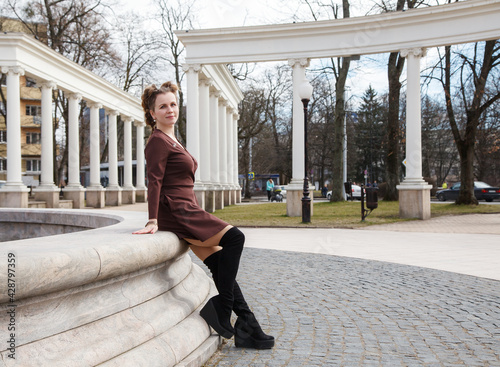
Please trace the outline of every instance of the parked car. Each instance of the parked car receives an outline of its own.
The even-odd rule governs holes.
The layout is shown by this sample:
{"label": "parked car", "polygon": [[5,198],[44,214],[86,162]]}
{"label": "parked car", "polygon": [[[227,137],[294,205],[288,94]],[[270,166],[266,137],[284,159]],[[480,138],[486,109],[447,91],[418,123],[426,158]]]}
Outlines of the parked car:
{"label": "parked car", "polygon": [[[496,199],[500,199],[500,187],[493,187],[485,183],[477,180],[474,184],[474,193],[477,200],[484,200],[490,202]],[[436,194],[437,199],[441,201],[454,200],[458,198],[460,187],[460,182],[454,184],[451,188],[437,191]]]}
{"label": "parked car", "polygon": [[[347,194],[351,200],[354,199],[362,200],[361,199],[361,187],[358,185],[353,184],[351,185],[352,189],[352,192]],[[327,194],[327,199],[330,200],[332,195],[332,191],[329,191]]]}

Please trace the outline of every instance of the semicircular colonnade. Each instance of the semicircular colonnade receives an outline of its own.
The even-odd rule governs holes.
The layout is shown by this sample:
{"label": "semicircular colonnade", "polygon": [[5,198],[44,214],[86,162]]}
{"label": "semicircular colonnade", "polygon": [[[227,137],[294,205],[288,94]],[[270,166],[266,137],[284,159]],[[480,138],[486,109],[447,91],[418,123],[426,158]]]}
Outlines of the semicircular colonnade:
{"label": "semicircular colonnade", "polygon": [[[186,48],[186,65],[210,65],[288,60],[293,72],[293,107],[292,144],[293,148],[292,179],[287,188],[287,215],[292,216],[301,216],[301,203],[304,167],[304,123],[302,105],[299,95],[299,86],[306,78],[305,70],[312,58],[346,57],[388,52],[400,52],[407,60],[406,177],[399,187],[400,217],[430,219],[430,186],[423,180],[422,173],[420,93],[420,60],[426,53],[426,48],[496,39],[500,38],[500,0],[470,0],[450,4],[368,16],[314,22],[198,30],[177,30],[176,34]],[[190,84],[188,76],[188,94],[196,96],[196,92],[190,90],[195,84]],[[188,105],[188,115],[192,106]]]}
{"label": "semicircular colonnade", "polygon": [[[53,110],[53,90],[62,90],[68,101],[67,141],[68,157],[67,185],[63,190],[64,197],[73,208],[114,206],[147,201],[147,190],[145,183],[144,144],[144,117],[140,100],[65,57],[28,35],[14,32],[3,32],[0,36],[0,71],[6,75],[7,103],[6,134],[6,156],[7,164],[5,185],[0,190],[0,207],[10,207],[25,208],[29,206],[28,197],[29,190],[23,180],[22,128],[20,79],[24,74],[36,82],[41,91],[41,158],[40,185],[33,189],[35,200],[45,202],[45,207],[54,208],[66,205],[59,201],[59,189],[54,182]],[[205,87],[200,89],[203,102],[216,106],[219,112],[210,116],[193,114],[194,102],[188,112],[187,144],[193,156],[201,162],[197,175],[196,193],[201,205],[210,212],[240,200],[237,170],[237,113],[242,94],[225,66],[220,65],[208,66],[195,65],[186,69],[189,80],[194,75]],[[105,189],[101,184],[100,112],[102,108],[108,117],[108,184]],[[80,100],[85,100],[89,110],[90,128],[89,147],[80,147]],[[123,179],[119,187],[118,166],[118,115],[124,126]],[[89,183],[84,188],[81,183],[80,154],[85,149],[89,150],[90,166]],[[136,185],[133,184],[133,143],[132,124],[136,125]],[[215,130],[224,147],[208,143]],[[187,98],[192,102],[196,98]]]}

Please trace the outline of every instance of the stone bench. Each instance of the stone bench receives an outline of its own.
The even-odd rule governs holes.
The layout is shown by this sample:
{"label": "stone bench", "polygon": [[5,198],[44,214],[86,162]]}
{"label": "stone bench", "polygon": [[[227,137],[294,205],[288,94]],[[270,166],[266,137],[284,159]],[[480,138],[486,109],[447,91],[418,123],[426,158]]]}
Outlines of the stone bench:
{"label": "stone bench", "polygon": [[[199,310],[216,291],[213,283],[201,268],[193,264],[187,252],[189,247],[170,232],[159,232],[154,235],[132,235],[144,222],[145,213],[78,210],[44,209],[37,210],[15,209],[0,209],[0,230],[12,232],[28,228],[34,234],[37,230],[46,236],[0,242],[0,352],[2,356],[0,366],[182,366],[200,366],[218,348],[220,337],[211,335],[210,329],[199,315]],[[12,264],[11,279],[15,281],[15,295],[8,291],[8,264]],[[9,358],[14,349],[8,349],[15,345],[15,359]],[[44,230],[43,222],[49,226],[51,230]],[[9,332],[8,325],[16,327]]]}

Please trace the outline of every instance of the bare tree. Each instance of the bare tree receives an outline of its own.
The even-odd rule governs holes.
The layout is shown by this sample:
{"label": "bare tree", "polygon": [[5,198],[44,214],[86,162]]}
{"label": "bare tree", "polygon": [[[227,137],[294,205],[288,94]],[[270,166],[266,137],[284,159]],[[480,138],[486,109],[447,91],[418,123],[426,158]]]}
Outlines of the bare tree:
{"label": "bare tree", "polygon": [[[24,25],[26,30],[43,43],[71,60],[100,75],[104,76],[119,63],[119,58],[111,43],[110,31],[107,25],[105,14],[106,10],[101,0],[59,0],[55,1],[45,0],[36,0],[28,2],[25,6],[19,5],[17,0],[7,0],[9,9]],[[54,156],[56,160],[55,182],[60,182],[67,163],[67,149],[62,144],[68,141],[67,137],[58,145],[54,143]],[[54,132],[68,119],[67,102],[62,92],[58,90],[56,101],[56,110],[63,118],[54,120]],[[82,135],[85,135],[85,131],[81,131]],[[57,157],[58,152],[62,157]]]}
{"label": "bare tree", "polygon": [[[330,58],[330,65],[323,69],[324,71],[333,74],[335,79],[335,101],[333,133],[334,137],[332,172],[332,192],[331,201],[343,201],[343,148],[345,112],[345,103],[344,99],[345,91],[345,86],[350,65],[350,57],[345,57],[341,58]],[[330,0],[329,2],[317,1],[314,3],[321,8],[326,9],[330,12],[334,19],[338,19],[340,11],[339,5]],[[350,4],[348,0],[342,0],[342,14],[343,18],[350,18]],[[308,6],[315,21],[319,20],[318,16],[315,12],[311,0],[303,0]]]}
{"label": "bare tree", "polygon": [[[182,81],[184,74],[182,67],[184,49],[183,45],[176,36],[174,32],[177,30],[188,30],[193,28],[194,14],[192,10],[194,4],[194,0],[183,1],[181,0],[176,0],[176,4],[172,5],[172,1],[166,0],[160,0],[156,3],[160,11],[160,21],[165,37],[163,41],[165,49],[169,50],[169,55],[162,56],[173,68],[177,85],[181,86]],[[178,129],[177,133],[178,137],[184,142],[186,141],[186,117],[184,111],[184,93],[179,89],[179,115],[177,125]]]}
{"label": "bare tree", "polygon": [[[500,97],[500,87],[497,82],[500,63],[500,42],[496,40],[492,40],[482,43],[476,43],[470,52],[456,52],[456,60],[452,60],[452,46],[445,46],[445,56],[440,60],[445,64],[441,66],[443,71],[441,82],[445,93],[447,114],[460,158],[460,173],[461,183],[460,192],[456,202],[460,204],[477,204],[477,200],[474,195],[474,169],[475,147],[478,129],[481,121],[481,117]],[[453,93],[452,87],[455,71],[458,75],[459,83],[457,93]],[[459,111],[454,102],[457,98],[461,103],[464,112]],[[460,116],[464,116],[462,122]]]}
{"label": "bare tree", "polygon": [[[250,172],[252,156],[252,145],[253,139],[257,137],[262,131],[265,125],[265,106],[266,104],[264,90],[251,87],[249,89],[243,92],[244,97],[240,105],[239,111],[240,117],[238,125],[238,135],[240,146],[240,165],[244,170],[245,173]],[[251,198],[251,188],[250,181],[246,175],[245,189],[244,198]]]}

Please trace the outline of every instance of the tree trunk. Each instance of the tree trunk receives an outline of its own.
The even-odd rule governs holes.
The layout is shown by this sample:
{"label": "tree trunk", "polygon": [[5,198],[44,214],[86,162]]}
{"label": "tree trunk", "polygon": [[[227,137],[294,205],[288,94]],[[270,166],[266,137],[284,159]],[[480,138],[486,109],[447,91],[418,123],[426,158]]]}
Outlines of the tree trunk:
{"label": "tree trunk", "polygon": [[388,110],[387,139],[387,150],[386,179],[387,187],[384,200],[389,201],[398,201],[398,192],[396,187],[399,183],[400,169],[400,159],[399,155],[400,147],[400,121],[399,112],[401,84],[400,79],[404,64],[404,58],[400,57],[399,53],[394,52],[389,55],[388,69],[389,89],[388,98],[389,106]]}
{"label": "tree trunk", "polygon": [[[338,72],[338,77],[336,81],[336,102],[334,116],[334,146],[333,153],[332,176],[332,193],[330,201],[335,202],[344,200],[343,191],[343,150],[344,134],[345,112],[345,100],[344,100],[346,80],[350,65],[350,57],[343,57]],[[343,18],[349,18],[350,16],[349,1],[343,0]]]}

